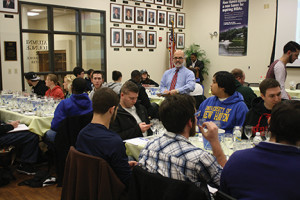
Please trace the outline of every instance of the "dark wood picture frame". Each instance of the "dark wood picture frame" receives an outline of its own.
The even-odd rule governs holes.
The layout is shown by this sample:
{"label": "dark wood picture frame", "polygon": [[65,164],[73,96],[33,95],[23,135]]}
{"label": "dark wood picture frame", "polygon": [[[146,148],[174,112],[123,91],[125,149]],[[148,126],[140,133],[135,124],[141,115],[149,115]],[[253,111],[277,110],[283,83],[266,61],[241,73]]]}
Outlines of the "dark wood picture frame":
{"label": "dark wood picture frame", "polygon": [[[123,37],[122,30],[121,28],[111,28],[111,46],[114,47],[122,47],[123,42],[122,42],[123,40],[122,35]],[[120,36],[117,36],[118,35]]]}

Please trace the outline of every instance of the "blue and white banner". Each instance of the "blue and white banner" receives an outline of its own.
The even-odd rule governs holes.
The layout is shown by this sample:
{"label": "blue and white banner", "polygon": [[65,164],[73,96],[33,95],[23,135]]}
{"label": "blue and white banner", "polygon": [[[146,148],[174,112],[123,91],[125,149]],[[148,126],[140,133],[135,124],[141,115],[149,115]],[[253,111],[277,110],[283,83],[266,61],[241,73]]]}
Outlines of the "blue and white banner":
{"label": "blue and white banner", "polygon": [[220,19],[219,42],[219,55],[228,56],[247,56],[247,47],[248,25],[248,12],[249,0],[220,0]]}

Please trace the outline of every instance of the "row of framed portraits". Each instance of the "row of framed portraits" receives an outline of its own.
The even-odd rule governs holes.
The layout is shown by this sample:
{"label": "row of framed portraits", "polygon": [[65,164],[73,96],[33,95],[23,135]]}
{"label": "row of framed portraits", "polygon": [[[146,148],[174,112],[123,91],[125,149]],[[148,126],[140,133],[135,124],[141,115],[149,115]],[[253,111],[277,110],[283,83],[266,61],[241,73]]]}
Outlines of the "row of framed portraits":
{"label": "row of framed portraits", "polygon": [[124,5],[115,4],[111,4],[110,13],[110,21],[113,22],[134,24],[143,25],[147,25],[156,26],[154,25],[165,27],[172,27],[172,20],[174,24],[174,27],[182,29],[186,28],[185,27],[185,14],[183,13],[179,13],[167,11],[151,9],[144,8]]}
{"label": "row of framed portraits", "polygon": [[[157,46],[157,32],[155,31],[135,30],[131,29],[111,28],[111,46],[114,47],[126,47],[131,48],[129,47],[146,48],[144,47],[151,48],[156,48]],[[183,33],[177,33],[175,38],[176,46],[177,49],[183,49],[185,45],[185,34]],[[170,47],[171,43],[170,42],[171,32],[167,32],[166,41],[166,48]]]}
{"label": "row of framed portraits", "polygon": [[135,0],[133,1],[140,2],[151,3],[159,5],[163,5],[171,7],[182,8],[183,8],[183,0]]}

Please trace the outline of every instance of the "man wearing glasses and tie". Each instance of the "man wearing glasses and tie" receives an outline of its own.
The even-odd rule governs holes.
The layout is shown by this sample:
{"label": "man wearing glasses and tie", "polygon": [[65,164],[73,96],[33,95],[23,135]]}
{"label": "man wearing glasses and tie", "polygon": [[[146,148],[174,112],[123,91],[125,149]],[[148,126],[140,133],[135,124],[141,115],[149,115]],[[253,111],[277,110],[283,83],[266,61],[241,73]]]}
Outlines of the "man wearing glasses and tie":
{"label": "man wearing glasses and tie", "polygon": [[194,73],[190,70],[183,66],[184,56],[184,52],[180,50],[178,50],[174,53],[173,62],[175,66],[175,67],[170,69],[166,71],[165,72],[162,78],[160,86],[160,90],[161,94],[166,95],[172,95],[180,93],[181,94],[188,94],[193,91],[194,91],[195,87],[195,78]]}

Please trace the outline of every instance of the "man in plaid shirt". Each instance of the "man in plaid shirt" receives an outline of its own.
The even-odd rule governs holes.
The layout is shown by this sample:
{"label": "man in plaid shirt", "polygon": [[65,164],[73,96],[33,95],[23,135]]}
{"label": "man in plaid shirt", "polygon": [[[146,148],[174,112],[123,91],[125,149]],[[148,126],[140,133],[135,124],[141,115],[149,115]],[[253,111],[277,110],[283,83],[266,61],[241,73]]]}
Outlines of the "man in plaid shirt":
{"label": "man in plaid shirt", "polygon": [[[220,177],[222,169],[226,162],[227,161],[219,142],[218,137],[218,127],[212,122],[206,122],[201,126],[199,127],[203,135],[211,144],[213,151],[213,155],[191,144],[188,138],[195,135],[196,116],[194,115],[195,111],[195,102],[192,96],[176,94],[176,95],[167,97],[161,105],[159,109],[160,118],[164,126],[168,132],[162,136],[148,143],[145,148],[141,151],[139,158],[139,163],[143,168],[152,173],[158,173],[163,176],[175,179],[192,182],[199,186],[204,181],[212,187],[218,188],[220,184]],[[208,131],[204,131],[204,126]]]}

